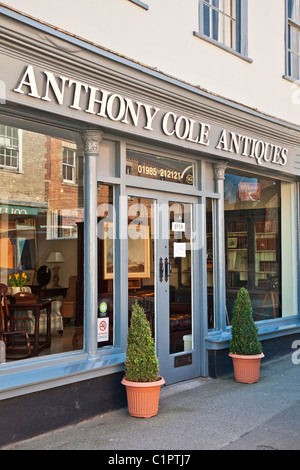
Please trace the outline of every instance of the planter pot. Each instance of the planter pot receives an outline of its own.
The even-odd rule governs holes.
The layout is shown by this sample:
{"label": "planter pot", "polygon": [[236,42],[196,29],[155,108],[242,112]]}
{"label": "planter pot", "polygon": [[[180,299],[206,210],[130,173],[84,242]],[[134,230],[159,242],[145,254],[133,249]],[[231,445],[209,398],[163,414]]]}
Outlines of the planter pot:
{"label": "planter pot", "polygon": [[258,355],[247,356],[245,355],[238,355],[230,353],[229,356],[232,358],[233,362],[235,381],[243,383],[247,383],[249,384],[258,382],[260,373],[260,364],[261,360],[265,355],[262,353]]}
{"label": "planter pot", "polygon": [[154,382],[149,382],[145,383],[139,382],[133,382],[123,378],[121,383],[125,385],[126,389],[128,408],[129,413],[131,416],[149,418],[156,415],[158,413],[160,390],[161,387],[166,381],[162,378]]}

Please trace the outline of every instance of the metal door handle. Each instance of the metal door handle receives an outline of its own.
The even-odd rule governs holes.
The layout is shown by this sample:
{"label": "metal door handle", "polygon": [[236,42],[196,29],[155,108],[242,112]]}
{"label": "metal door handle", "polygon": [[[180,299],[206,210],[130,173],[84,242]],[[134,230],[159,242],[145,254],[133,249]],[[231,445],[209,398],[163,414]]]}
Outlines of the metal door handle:
{"label": "metal door handle", "polygon": [[164,273],[163,258],[160,258],[159,261],[159,281],[161,282],[163,281]]}
{"label": "metal door handle", "polygon": [[167,256],[165,259],[165,281],[168,282],[168,280],[172,272],[172,266],[170,262],[169,263]]}

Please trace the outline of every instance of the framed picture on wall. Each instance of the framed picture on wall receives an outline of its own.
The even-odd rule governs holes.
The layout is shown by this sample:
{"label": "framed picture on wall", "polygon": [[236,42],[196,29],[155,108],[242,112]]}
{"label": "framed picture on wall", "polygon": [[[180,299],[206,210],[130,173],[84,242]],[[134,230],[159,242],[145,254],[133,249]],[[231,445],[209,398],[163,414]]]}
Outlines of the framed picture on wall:
{"label": "framed picture on wall", "polygon": [[237,248],[238,238],[236,237],[229,237],[228,240],[228,248],[235,249]]}
{"label": "framed picture on wall", "polygon": [[[150,278],[150,249],[149,226],[138,224],[139,225],[130,224],[128,227],[128,278],[133,279]],[[113,232],[113,224],[110,222],[106,222],[104,229],[104,280],[113,279],[113,251],[114,247]]]}

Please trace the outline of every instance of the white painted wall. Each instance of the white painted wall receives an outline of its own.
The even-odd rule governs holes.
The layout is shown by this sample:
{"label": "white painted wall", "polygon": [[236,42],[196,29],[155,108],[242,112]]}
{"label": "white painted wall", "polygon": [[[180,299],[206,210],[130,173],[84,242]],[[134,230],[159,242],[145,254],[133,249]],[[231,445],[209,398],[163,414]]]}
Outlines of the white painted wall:
{"label": "white painted wall", "polygon": [[264,113],[300,125],[300,86],[283,78],[285,71],[285,15],[284,0],[249,0],[248,25],[248,55],[254,62],[249,63],[193,35],[193,31],[198,31],[198,0],[144,0],[149,6],[149,10],[145,10],[126,0],[4,0],[3,4],[63,30],[140,62],[193,85],[200,86],[211,92],[258,110]]}

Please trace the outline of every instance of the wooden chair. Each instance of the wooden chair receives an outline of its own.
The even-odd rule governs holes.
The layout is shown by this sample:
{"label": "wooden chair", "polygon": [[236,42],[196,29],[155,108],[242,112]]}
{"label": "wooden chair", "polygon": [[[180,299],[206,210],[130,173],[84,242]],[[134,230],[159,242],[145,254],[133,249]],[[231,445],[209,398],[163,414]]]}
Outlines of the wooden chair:
{"label": "wooden chair", "polygon": [[29,337],[28,332],[25,328],[25,321],[31,319],[27,317],[18,318],[19,321],[21,321],[21,328],[17,330],[15,320],[9,313],[6,294],[7,292],[7,286],[4,284],[0,284],[0,339],[5,342],[7,351],[13,348],[19,348],[20,343],[16,344],[13,337],[15,335],[20,335],[24,336],[24,343],[26,347],[27,351],[27,356],[31,356],[31,346]]}

